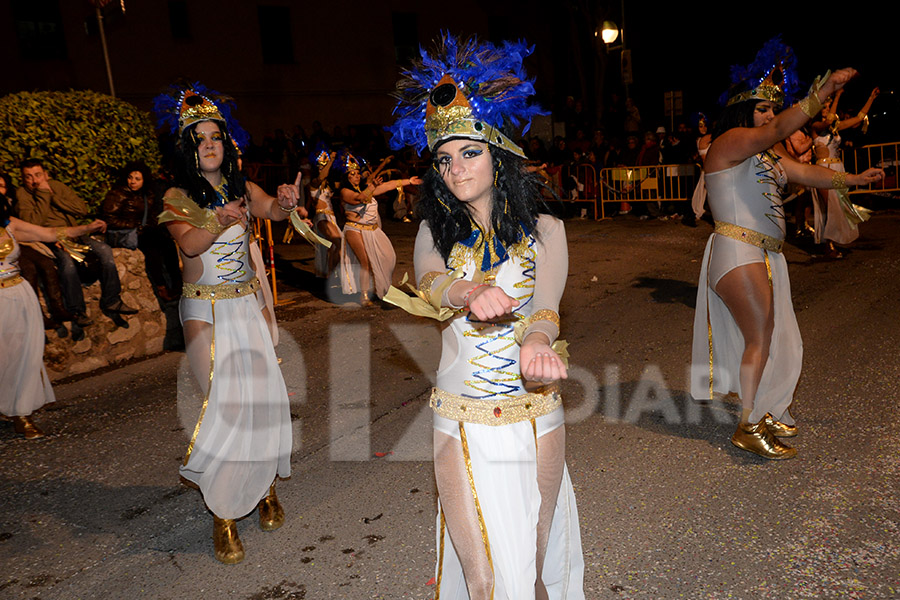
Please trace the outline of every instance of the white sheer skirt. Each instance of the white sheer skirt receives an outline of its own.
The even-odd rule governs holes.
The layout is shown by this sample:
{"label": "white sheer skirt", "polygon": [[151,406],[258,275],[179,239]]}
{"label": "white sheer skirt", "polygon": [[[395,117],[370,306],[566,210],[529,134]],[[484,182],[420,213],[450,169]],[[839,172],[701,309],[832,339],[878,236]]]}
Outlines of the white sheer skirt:
{"label": "white sheer skirt", "polygon": [[[531,422],[524,421],[504,426],[488,426],[467,423],[463,424],[471,467],[471,477],[463,489],[440,491],[437,520],[438,561],[436,567],[436,591],[442,600],[469,600],[468,589],[458,553],[471,552],[489,553],[494,583],[494,600],[526,600],[535,598],[537,530],[541,498],[538,481],[537,446],[542,443]],[[541,578],[552,600],[584,600],[583,584],[584,565],[575,496],[567,468],[563,462],[561,480],[551,523]],[[483,518],[485,543],[480,539],[474,548],[460,547],[452,541],[445,519],[445,503],[470,501],[475,491]]]}
{"label": "white sheer skirt", "polygon": [[[213,324],[212,378],[205,412],[199,405],[200,426],[186,463],[180,470],[182,476],[198,485],[210,510],[220,518],[240,518],[252,511],[266,494],[276,475],[283,478],[290,476],[290,456],[292,441],[289,402],[285,385],[274,351],[272,338],[260,310],[260,300],[252,294],[240,298],[217,301],[211,309]],[[210,373],[194,373],[204,390]],[[183,303],[211,303],[201,300],[183,300]]]}
{"label": "white sheer skirt", "polygon": [[351,231],[361,235],[371,270],[375,292],[378,297],[383,297],[392,283],[393,272],[396,262],[395,252],[388,237],[380,227],[376,229],[357,229],[347,225],[343,231],[340,257],[342,290],[344,294],[353,294],[370,290],[360,290],[359,277],[360,264],[354,252],[346,240],[347,232]]}
{"label": "white sheer skirt", "polygon": [[766,262],[767,254],[772,286],[775,323],[768,356],[749,420],[755,423],[767,413],[788,424],[795,423],[788,410],[801,372],[803,350],[801,337],[793,308],[786,260],[782,253],[768,252],[755,246],[712,233],[706,247],[700,274],[693,330],[691,394],[696,399],[710,399],[710,371],[712,367],[712,388],[714,393],[722,394],[735,393],[740,396],[740,368],[744,347],[743,337],[729,308],[713,289],[719,278],[733,268],[755,262]]}
{"label": "white sheer skirt", "polygon": [[37,297],[29,284],[24,281],[16,285],[0,289],[0,337],[4,345],[3,358],[0,362],[0,413],[8,417],[29,415],[46,404],[56,400],[43,363],[44,343],[43,317]]}

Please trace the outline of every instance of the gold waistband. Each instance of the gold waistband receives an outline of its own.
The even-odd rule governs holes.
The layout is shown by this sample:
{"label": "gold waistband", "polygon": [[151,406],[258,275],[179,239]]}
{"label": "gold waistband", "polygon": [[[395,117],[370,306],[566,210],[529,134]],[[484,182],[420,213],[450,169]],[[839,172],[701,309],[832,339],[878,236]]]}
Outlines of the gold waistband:
{"label": "gold waistband", "polygon": [[436,414],[450,420],[492,426],[507,425],[529,420],[548,414],[562,406],[561,396],[557,390],[546,394],[530,393],[515,397],[491,400],[480,400],[450,393],[434,387],[430,400],[430,405]]}
{"label": "gold waistband", "polygon": [[23,277],[20,275],[16,275],[11,277],[0,279],[0,289],[5,288],[12,287],[21,283],[24,281]]}
{"label": "gold waistband", "polygon": [[256,276],[251,279],[241,283],[226,283],[215,285],[208,285],[184,282],[182,296],[188,299],[214,300],[233,299],[252,294],[260,289],[260,283]]}
{"label": "gold waistband", "polygon": [[366,224],[349,221],[346,221],[345,225],[359,230],[375,230],[379,228],[377,223]]}
{"label": "gold waistband", "polygon": [[766,250],[778,253],[782,253],[783,241],[768,235],[730,223],[717,221],[715,223],[715,233],[753,245]]}

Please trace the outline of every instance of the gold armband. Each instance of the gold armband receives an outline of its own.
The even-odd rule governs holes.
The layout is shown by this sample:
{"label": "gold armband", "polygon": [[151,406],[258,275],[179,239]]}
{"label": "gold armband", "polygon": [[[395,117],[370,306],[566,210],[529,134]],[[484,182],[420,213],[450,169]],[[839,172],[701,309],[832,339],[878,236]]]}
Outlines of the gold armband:
{"label": "gold armband", "polygon": [[533,324],[538,321],[545,320],[555,324],[558,329],[560,326],[560,319],[557,312],[549,309],[542,309],[537,311],[529,317],[527,317],[515,323],[514,327],[515,331],[514,333],[516,341],[520,346],[523,343],[526,331]]}
{"label": "gold armband", "polygon": [[821,112],[823,106],[818,96],[818,92],[831,75],[830,69],[824,76],[817,77],[811,86],[807,97],[799,101],[798,105],[803,113],[809,118],[813,118]]}
{"label": "gold armband", "polygon": [[435,281],[438,277],[447,274],[440,271],[433,271],[425,274],[420,281],[417,287],[422,294],[424,299],[428,302],[433,304],[432,299],[432,288]]}
{"label": "gold armband", "polygon": [[57,227],[56,230],[56,239],[61,242],[69,237],[67,235],[66,232],[66,227]]}
{"label": "gold armband", "polygon": [[842,171],[835,171],[832,177],[831,183],[832,189],[847,189],[848,187],[846,181],[847,177],[847,173]]}

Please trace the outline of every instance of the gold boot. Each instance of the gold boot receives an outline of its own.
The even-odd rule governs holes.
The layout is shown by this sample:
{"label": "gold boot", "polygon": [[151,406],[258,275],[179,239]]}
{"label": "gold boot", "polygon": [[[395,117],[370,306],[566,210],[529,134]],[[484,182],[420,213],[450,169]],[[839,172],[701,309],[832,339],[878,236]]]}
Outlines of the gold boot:
{"label": "gold boot", "polygon": [[215,558],[219,561],[225,564],[236,564],[240,562],[244,559],[244,550],[238,535],[235,521],[232,519],[221,519],[214,515],[214,526],[213,537],[215,553]]}
{"label": "gold boot", "polygon": [[767,419],[773,419],[768,413],[758,423],[739,423],[737,428],[731,439],[732,443],[738,447],[768,459],[776,460],[793,458],[798,451],[794,448],[786,445],[776,438],[766,425]]}
{"label": "gold boot", "polygon": [[45,433],[31,420],[30,415],[24,416],[16,416],[12,417],[14,428],[16,433],[23,434],[26,439],[35,439],[44,437]]}
{"label": "gold boot", "polygon": [[769,430],[774,436],[784,438],[797,436],[798,432],[798,429],[796,425],[789,425],[774,419],[770,414],[767,414],[765,418],[766,425]]}
{"label": "gold boot", "polygon": [[281,527],[284,522],[284,511],[277,497],[275,490],[275,484],[273,481],[268,494],[259,504],[259,520],[260,528],[264,531],[273,531]]}

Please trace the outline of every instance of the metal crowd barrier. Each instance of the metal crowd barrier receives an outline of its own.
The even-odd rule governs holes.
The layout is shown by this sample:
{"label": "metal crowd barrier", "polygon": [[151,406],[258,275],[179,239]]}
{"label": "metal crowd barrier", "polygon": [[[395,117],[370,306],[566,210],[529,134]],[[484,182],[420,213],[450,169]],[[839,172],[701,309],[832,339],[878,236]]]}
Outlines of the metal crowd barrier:
{"label": "metal crowd barrier", "polygon": [[898,165],[900,165],[900,142],[874,144],[845,150],[845,167],[849,172],[858,173],[872,167],[878,167],[885,170],[885,178],[878,182],[865,186],[861,186],[851,189],[850,194],[883,193],[900,191],[900,181],[898,181]]}
{"label": "metal crowd barrier", "polygon": [[601,218],[605,218],[605,204],[623,202],[672,202],[689,200],[693,194],[698,175],[698,167],[693,164],[684,164],[680,165],[667,165],[631,167],[627,166],[601,169],[598,185]]}

